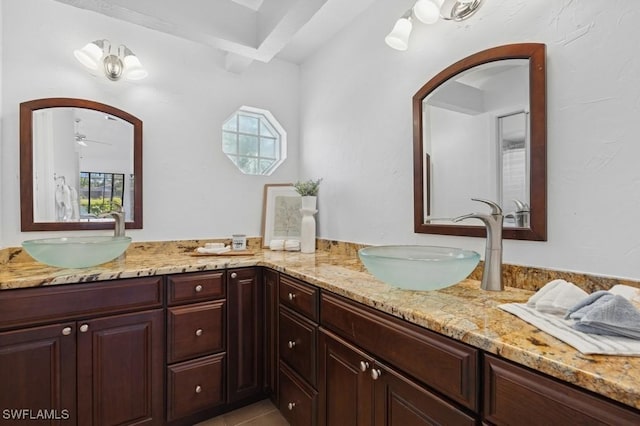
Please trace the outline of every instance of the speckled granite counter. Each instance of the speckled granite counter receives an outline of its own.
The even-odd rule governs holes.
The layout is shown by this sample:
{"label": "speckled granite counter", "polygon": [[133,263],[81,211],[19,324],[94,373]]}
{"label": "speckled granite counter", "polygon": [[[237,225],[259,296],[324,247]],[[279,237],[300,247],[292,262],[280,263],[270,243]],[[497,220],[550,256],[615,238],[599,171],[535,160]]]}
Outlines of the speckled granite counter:
{"label": "speckled granite counter", "polygon": [[507,313],[497,309],[498,304],[527,301],[533,291],[508,287],[504,292],[488,292],[480,290],[478,281],[469,279],[449,288],[432,292],[418,292],[395,289],[375,279],[365,271],[357,258],[351,253],[320,251],[314,254],[263,251],[253,246],[256,255],[245,257],[193,257],[193,249],[202,243],[197,241],[166,244],[134,243],[127,252],[126,260],[110,262],[99,267],[76,270],[67,270],[49,267],[32,261],[29,256],[17,250],[4,253],[5,257],[0,263],[0,286],[2,290],[72,283],[251,266],[266,266],[302,279],[310,283],[484,350],[631,406],[640,410],[640,357],[622,357],[583,355],[567,345]]}

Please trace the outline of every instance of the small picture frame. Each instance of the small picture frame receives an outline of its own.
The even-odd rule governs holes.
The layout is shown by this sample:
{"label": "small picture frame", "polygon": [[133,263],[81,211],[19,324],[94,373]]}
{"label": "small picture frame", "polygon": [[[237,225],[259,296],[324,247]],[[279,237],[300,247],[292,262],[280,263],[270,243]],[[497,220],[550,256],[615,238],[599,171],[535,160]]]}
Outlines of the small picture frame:
{"label": "small picture frame", "polygon": [[301,201],[302,197],[298,194],[292,184],[266,184],[264,188],[262,224],[262,244],[263,248],[268,248],[272,239],[299,239],[301,227]]}

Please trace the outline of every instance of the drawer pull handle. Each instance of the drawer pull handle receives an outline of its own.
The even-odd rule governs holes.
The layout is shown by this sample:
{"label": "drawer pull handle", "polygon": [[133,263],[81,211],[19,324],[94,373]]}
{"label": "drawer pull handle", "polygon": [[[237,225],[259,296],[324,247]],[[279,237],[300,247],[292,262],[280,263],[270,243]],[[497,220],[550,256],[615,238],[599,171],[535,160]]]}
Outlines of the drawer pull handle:
{"label": "drawer pull handle", "polygon": [[195,393],[199,394],[200,393],[202,392],[202,389],[200,385],[197,385],[195,388]]}
{"label": "drawer pull handle", "polygon": [[237,278],[237,274],[238,273],[234,272],[232,273],[231,274],[231,278],[233,279]]}
{"label": "drawer pull handle", "polygon": [[371,372],[371,376],[373,380],[378,380],[382,373],[380,369],[372,369]]}
{"label": "drawer pull handle", "polygon": [[369,363],[365,361],[361,361],[360,364],[360,369],[363,373],[364,372],[369,368]]}
{"label": "drawer pull handle", "polygon": [[288,299],[289,301],[293,301],[296,297],[297,296],[293,293],[289,292],[288,295]]}
{"label": "drawer pull handle", "polygon": [[196,285],[195,288],[195,292],[199,293],[200,292],[203,290],[203,286],[201,285]]}
{"label": "drawer pull handle", "polygon": [[83,333],[87,332],[89,328],[88,324],[82,324],[80,327],[80,331]]}
{"label": "drawer pull handle", "polygon": [[195,335],[197,336],[201,336],[203,334],[203,330],[202,329],[198,329],[195,331]]}
{"label": "drawer pull handle", "polygon": [[288,341],[288,347],[289,349],[293,349],[296,345],[296,342],[294,341]]}
{"label": "drawer pull handle", "polygon": [[287,406],[288,410],[291,411],[295,408],[296,405],[295,402],[289,402]]}
{"label": "drawer pull handle", "polygon": [[70,327],[66,327],[62,329],[62,334],[65,336],[67,336],[71,334],[72,330],[72,328]]}

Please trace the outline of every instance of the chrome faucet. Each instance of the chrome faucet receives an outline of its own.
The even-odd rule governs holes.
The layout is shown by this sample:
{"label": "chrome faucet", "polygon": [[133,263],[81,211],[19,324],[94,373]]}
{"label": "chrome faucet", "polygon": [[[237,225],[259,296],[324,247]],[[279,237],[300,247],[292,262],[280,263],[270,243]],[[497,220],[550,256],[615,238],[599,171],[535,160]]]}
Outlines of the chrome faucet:
{"label": "chrome faucet", "polygon": [[114,236],[117,237],[125,236],[125,220],[124,213],[120,207],[115,209],[115,210],[99,215],[100,218],[111,217],[115,220]]}
{"label": "chrome faucet", "polygon": [[475,198],[471,200],[482,202],[489,205],[492,209],[491,214],[472,213],[454,218],[453,221],[458,222],[466,219],[475,218],[479,219],[486,225],[486,246],[483,273],[481,286],[482,290],[499,291],[505,290],[502,279],[502,239],[503,213],[501,207],[493,201]]}

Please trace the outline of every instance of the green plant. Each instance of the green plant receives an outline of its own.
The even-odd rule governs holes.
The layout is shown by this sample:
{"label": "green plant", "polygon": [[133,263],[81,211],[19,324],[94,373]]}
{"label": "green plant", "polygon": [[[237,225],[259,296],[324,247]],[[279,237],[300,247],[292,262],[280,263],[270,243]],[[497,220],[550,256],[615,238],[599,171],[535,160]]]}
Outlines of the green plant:
{"label": "green plant", "polygon": [[322,180],[322,177],[316,180],[310,179],[306,181],[298,181],[293,185],[296,191],[302,196],[317,196],[317,194],[319,189],[319,185]]}

